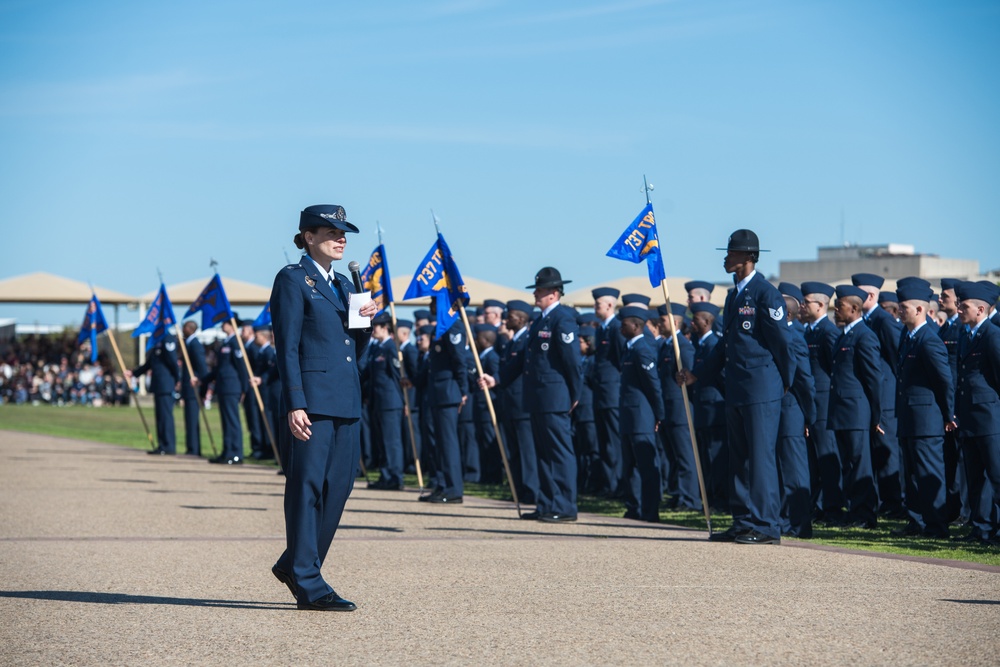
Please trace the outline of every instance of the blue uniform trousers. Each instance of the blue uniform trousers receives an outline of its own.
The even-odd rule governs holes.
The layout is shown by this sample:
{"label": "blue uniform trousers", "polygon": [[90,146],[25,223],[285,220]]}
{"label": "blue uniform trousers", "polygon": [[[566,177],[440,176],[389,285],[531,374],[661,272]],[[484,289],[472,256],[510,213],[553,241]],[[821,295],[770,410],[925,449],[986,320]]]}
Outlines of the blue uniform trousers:
{"label": "blue uniform trousers", "polygon": [[186,449],[187,453],[200,456],[201,452],[200,447],[200,400],[196,391],[190,391],[183,394],[184,402],[184,406],[183,410],[185,427]]}
{"label": "blue uniform trousers", "polygon": [[476,436],[476,427],[475,422],[472,418],[473,407],[470,400],[460,411],[458,425],[458,433],[461,455],[461,466],[464,481],[478,482],[481,474],[480,449]]}
{"label": "blue uniform trousers", "polygon": [[689,427],[685,425],[661,425],[660,431],[665,435],[665,444],[672,453],[673,467],[676,472],[676,490],[675,495],[680,509],[702,510],[701,498]]}
{"label": "blue uniform trousers", "polygon": [[572,442],[570,417],[569,413],[532,413],[531,418],[532,430],[538,459],[539,493],[536,506],[539,514],[554,513],[569,516],[577,516],[576,460]]}
{"label": "blue uniform trousers", "polygon": [[775,538],[780,537],[780,493],[776,457],[776,448],[781,406],[781,400],[773,400],[749,405],[727,406],[726,412],[728,429],[731,479],[730,499],[735,531],[754,530]]}
{"label": "blue uniform trousers", "polygon": [[728,447],[726,443],[726,426],[710,426],[696,431],[705,484],[710,506],[719,510],[729,512],[729,499],[730,477],[728,453]]}
{"label": "blue uniform trousers", "polygon": [[946,499],[946,492],[943,436],[901,438],[899,442],[905,471],[905,505],[911,523],[920,527],[926,534],[937,537],[948,537],[947,523],[944,518]]}
{"label": "blue uniform trousers", "polygon": [[438,488],[440,484],[437,454],[436,436],[432,409],[425,405],[422,409],[419,421],[420,431],[420,458],[423,474],[426,480],[425,484],[432,490]]}
{"label": "blue uniform trousers", "polygon": [[240,402],[238,394],[219,394],[218,400],[222,425],[223,439],[223,448],[222,457],[230,459],[238,456],[242,458],[244,454],[242,426],[239,415]]}
{"label": "blue uniform trousers", "polygon": [[437,464],[436,486],[441,493],[448,497],[459,497],[463,495],[463,469],[458,429],[458,405],[434,407],[434,412]]}
{"label": "blue uniform trousers", "polygon": [[158,447],[164,451],[171,453],[176,453],[175,425],[173,410],[175,401],[172,393],[168,394],[154,394],[154,405]]}
{"label": "blue uniform trousers", "polygon": [[871,430],[872,466],[875,473],[880,512],[896,512],[903,508],[902,465],[899,442],[897,436],[897,421],[894,409],[883,409],[881,425],[886,434],[879,434],[876,430]]}
{"label": "blue uniform trousers", "polygon": [[578,492],[585,493],[594,493],[594,471],[600,463],[598,440],[594,421],[579,421],[574,424],[573,438],[578,467],[577,484]]}
{"label": "blue uniform trousers", "polygon": [[538,503],[539,487],[538,458],[536,453],[531,418],[504,420],[503,425],[505,436],[505,443],[510,460],[511,471],[520,502],[526,504],[534,504]]}
{"label": "blue uniform trousers", "polygon": [[624,479],[626,483],[625,498],[626,516],[646,521],[658,521],[660,501],[662,497],[660,457],[656,440],[657,436],[653,433],[625,434],[621,435]]}
{"label": "blue uniform trousers", "polygon": [[250,438],[251,451],[264,453],[270,451],[270,445],[266,437],[263,425],[262,416],[253,389],[249,388],[244,398],[243,403],[246,423]]}
{"label": "blue uniform trousers", "polygon": [[781,515],[781,533],[796,537],[807,538],[812,537],[812,496],[810,490],[810,473],[806,437],[804,435],[784,436],[779,439],[777,446],[777,457],[782,494]]}
{"label": "blue uniform trousers", "polygon": [[371,415],[371,421],[373,436],[373,442],[378,443],[382,455],[381,460],[380,479],[385,481],[389,484],[397,486],[403,484],[403,443],[401,430],[402,422],[402,409],[384,410],[376,408]]}
{"label": "blue uniform trousers", "polygon": [[292,438],[283,449],[286,480],[284,509],[288,547],[278,560],[276,566],[291,575],[298,587],[300,601],[314,601],[330,593],[332,589],[324,580],[320,572],[354,483],[355,472],[360,455],[358,420],[309,415],[311,422],[311,438],[305,442]]}
{"label": "blue uniform trousers", "polygon": [[949,523],[960,516],[969,517],[968,489],[958,430],[950,432],[946,432],[944,438],[944,456],[946,491],[945,519]]}
{"label": "blue uniform trousers", "polygon": [[962,437],[961,441],[966,471],[973,533],[987,539],[994,537],[1000,527],[1000,433],[986,436],[976,437]]}
{"label": "blue uniform trousers", "polygon": [[[675,460],[673,447],[669,441],[666,431],[667,427],[663,427],[657,433],[656,443],[657,449],[657,459],[659,463],[661,486],[661,494],[671,496],[676,503],[679,494],[678,485],[677,465]],[[624,473],[624,481],[628,483],[628,474]],[[623,469],[624,467],[624,443],[622,448],[623,456]]]}
{"label": "blue uniform trousers", "polygon": [[476,430],[476,440],[480,448],[480,462],[481,466],[479,482],[493,484],[502,483],[504,471],[497,442],[496,433],[491,420],[477,419],[475,424]]}
{"label": "blue uniform trousers", "polygon": [[875,522],[878,505],[878,498],[872,466],[870,436],[868,430],[836,430],[835,434],[843,466],[843,481],[849,521]]}
{"label": "blue uniform trousers", "polygon": [[812,474],[811,483],[813,504],[821,510],[825,518],[835,517],[841,514],[845,503],[842,475],[843,467],[835,433],[827,428],[827,422],[824,418],[812,425],[808,439]]}
{"label": "blue uniform trousers", "polygon": [[614,495],[618,490],[618,484],[622,477],[622,459],[620,435],[619,408],[594,408],[595,423],[600,451],[600,464],[596,469],[597,494],[602,495]]}

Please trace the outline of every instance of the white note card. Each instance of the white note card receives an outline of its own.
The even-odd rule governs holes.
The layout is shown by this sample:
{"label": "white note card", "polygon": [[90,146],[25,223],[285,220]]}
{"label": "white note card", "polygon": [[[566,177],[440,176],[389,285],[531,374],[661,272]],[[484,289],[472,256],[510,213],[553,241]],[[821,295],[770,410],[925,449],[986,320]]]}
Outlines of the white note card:
{"label": "white note card", "polygon": [[371,318],[360,315],[360,309],[366,304],[373,300],[370,293],[366,292],[362,293],[351,293],[349,300],[349,329],[365,329],[371,327]]}

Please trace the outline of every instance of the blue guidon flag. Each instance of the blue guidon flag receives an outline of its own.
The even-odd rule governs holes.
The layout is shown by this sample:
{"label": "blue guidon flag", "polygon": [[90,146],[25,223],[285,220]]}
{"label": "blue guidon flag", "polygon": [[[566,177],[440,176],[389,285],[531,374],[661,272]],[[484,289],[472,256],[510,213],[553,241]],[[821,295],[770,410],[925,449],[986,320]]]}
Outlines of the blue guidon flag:
{"label": "blue guidon flag", "polygon": [[270,302],[268,301],[264,308],[253,322],[253,327],[259,327],[268,326],[272,324],[271,312],[270,307]]}
{"label": "blue guidon flag", "polygon": [[649,279],[653,287],[659,286],[665,278],[665,273],[658,238],[652,204],[648,203],[641,212],[622,234],[617,241],[606,254],[609,257],[629,261],[636,264],[646,261]]}
{"label": "blue guidon flag", "polygon": [[404,297],[407,300],[430,296],[435,297],[437,306],[437,320],[436,337],[440,337],[449,329],[459,316],[460,304],[469,302],[470,296],[449,248],[442,234],[438,233],[436,242],[430,249],[418,267]]}
{"label": "blue guidon flag", "polygon": [[209,329],[220,323],[233,319],[234,315],[223,287],[222,281],[219,274],[215,274],[182,318],[185,319],[198,312],[202,311],[202,329]]}
{"label": "blue guidon flag", "polygon": [[91,350],[91,363],[96,363],[98,355],[97,335],[102,332],[108,329],[108,324],[102,310],[101,304],[95,293],[88,305],[78,337],[77,344],[79,345],[89,338]]}
{"label": "blue guidon flag", "polygon": [[373,299],[379,307],[379,313],[383,312],[393,300],[391,281],[384,244],[380,244],[372,253],[367,264],[361,274],[362,285],[372,294]]}
{"label": "blue guidon flag", "polygon": [[148,310],[145,317],[132,333],[133,339],[143,334],[150,334],[146,349],[148,350],[155,346],[169,331],[169,327],[176,325],[176,320],[170,300],[167,294],[165,286],[161,283],[160,290]]}

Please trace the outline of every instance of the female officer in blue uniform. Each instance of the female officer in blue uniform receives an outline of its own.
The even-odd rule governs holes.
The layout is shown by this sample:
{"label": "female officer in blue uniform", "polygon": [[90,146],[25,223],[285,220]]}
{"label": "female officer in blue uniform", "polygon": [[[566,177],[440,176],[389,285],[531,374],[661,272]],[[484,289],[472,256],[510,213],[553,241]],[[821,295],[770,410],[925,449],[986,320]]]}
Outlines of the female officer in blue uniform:
{"label": "female officer in blue uniform", "polygon": [[[353,611],[356,605],[340,597],[325,581],[320,572],[353,485],[360,449],[361,391],[357,361],[368,343],[370,330],[348,330],[348,306],[350,287],[347,277],[333,271],[332,262],[343,259],[347,232],[358,232],[358,228],[347,221],[344,209],[337,205],[316,205],[302,211],[295,245],[306,252],[299,264],[286,265],[275,278],[271,299],[272,319],[285,418],[292,437],[281,454],[286,477],[284,504],[286,527],[286,549],[272,569],[273,574],[292,591],[299,609]],[[360,309],[360,314],[371,318],[379,308],[371,301]]]}

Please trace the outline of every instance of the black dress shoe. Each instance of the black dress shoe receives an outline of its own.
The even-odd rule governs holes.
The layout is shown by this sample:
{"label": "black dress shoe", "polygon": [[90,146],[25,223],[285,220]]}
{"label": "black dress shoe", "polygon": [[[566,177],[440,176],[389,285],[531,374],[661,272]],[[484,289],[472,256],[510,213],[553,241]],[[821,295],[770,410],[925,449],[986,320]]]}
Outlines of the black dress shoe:
{"label": "black dress shoe", "polygon": [[293,598],[297,599],[298,595],[297,594],[296,586],[290,574],[279,569],[275,566],[273,566],[271,571],[274,576],[282,583],[287,586],[293,597]]}
{"label": "black dress shoe", "polygon": [[236,457],[228,458],[220,462],[227,465],[242,465],[244,462],[243,457],[235,456]]}
{"label": "black dress shoe", "polygon": [[636,520],[640,520],[639,514],[635,512],[627,509],[623,515],[624,519]]}
{"label": "black dress shoe", "polygon": [[734,541],[738,544],[761,545],[780,544],[780,537],[773,537],[755,530],[750,531],[736,536]]}
{"label": "black dress shoe", "polygon": [[161,448],[158,448],[147,452],[148,455],[155,455],[153,456],[162,455],[174,455],[174,452],[170,452],[165,450]]}
{"label": "black dress shoe", "polygon": [[442,494],[439,494],[428,497],[427,502],[438,504],[463,504],[463,496],[446,496]]}
{"label": "black dress shoe", "polygon": [[554,523],[573,522],[577,521],[577,516],[558,513],[546,513],[539,516],[539,521],[550,523]]}
{"label": "black dress shoe", "polygon": [[521,514],[520,518],[526,520],[537,520],[540,518],[540,514],[537,510],[527,513]]}
{"label": "black dress shoe", "polygon": [[920,536],[922,532],[921,528],[915,524],[908,524],[902,528],[890,531],[890,535],[897,537],[911,537]]}
{"label": "black dress shoe", "polygon": [[734,527],[732,527],[722,532],[714,532],[710,534],[709,541],[716,542],[734,542],[738,534],[739,534]]}
{"label": "black dress shoe", "polygon": [[877,520],[855,519],[857,520],[851,520],[844,524],[845,527],[852,528],[860,528],[869,530],[873,530],[877,528]]}
{"label": "black dress shoe", "polygon": [[342,611],[353,611],[357,609],[354,603],[342,598],[334,591],[329,594],[317,600],[310,602],[298,601],[297,608],[301,610]]}
{"label": "black dress shoe", "polygon": [[956,536],[950,538],[950,541],[958,543],[977,544],[989,544],[989,539],[976,532],[972,531],[964,535]]}
{"label": "black dress shoe", "polygon": [[432,489],[429,493],[419,496],[417,500],[424,502],[429,502],[432,497],[442,494],[439,489]]}

